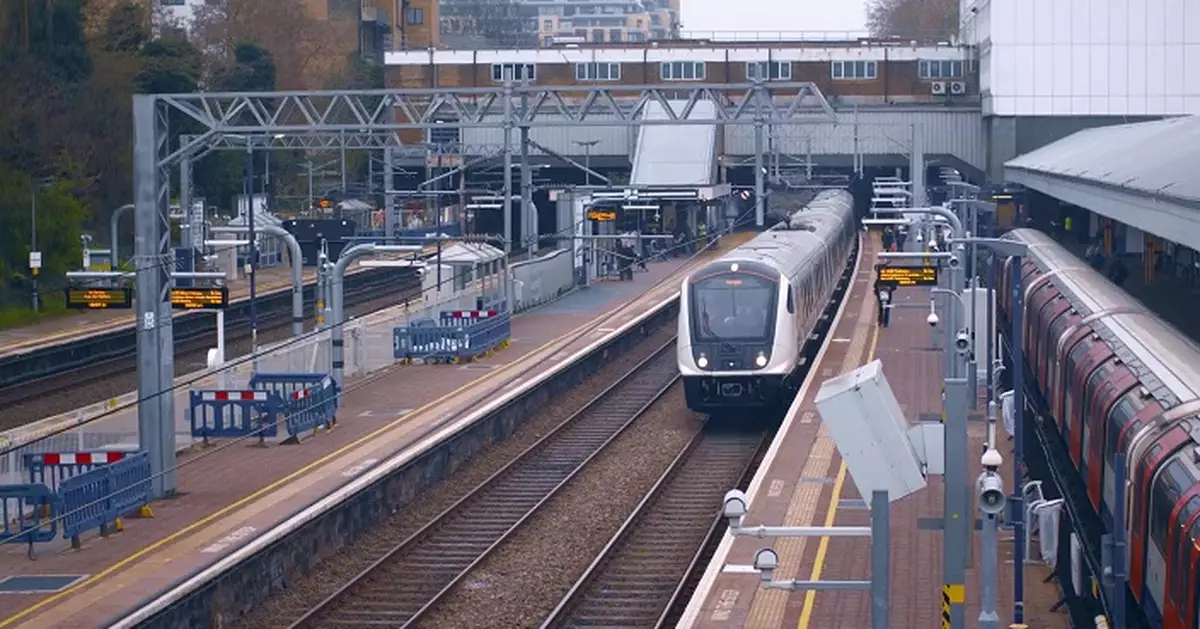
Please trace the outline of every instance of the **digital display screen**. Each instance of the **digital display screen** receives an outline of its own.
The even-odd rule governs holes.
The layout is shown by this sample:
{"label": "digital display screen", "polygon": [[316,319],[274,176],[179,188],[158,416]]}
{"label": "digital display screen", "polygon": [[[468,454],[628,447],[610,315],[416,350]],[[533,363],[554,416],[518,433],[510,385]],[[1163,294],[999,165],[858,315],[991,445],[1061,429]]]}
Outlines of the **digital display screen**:
{"label": "digital display screen", "polygon": [[899,286],[936,286],[938,282],[938,268],[933,266],[886,266],[878,268],[877,277],[879,281],[892,283]]}
{"label": "digital display screen", "polygon": [[74,309],[105,309],[110,308],[127,309],[132,307],[132,288],[67,288],[65,292],[66,307]]}
{"label": "digital display screen", "polygon": [[587,218],[590,220],[599,221],[603,222],[616,220],[618,214],[614,211],[604,210],[592,210],[587,212]]}
{"label": "digital display screen", "polygon": [[170,298],[173,309],[185,310],[208,309],[223,309],[228,307],[229,295],[227,287],[211,287],[209,288],[172,288],[170,292]]}

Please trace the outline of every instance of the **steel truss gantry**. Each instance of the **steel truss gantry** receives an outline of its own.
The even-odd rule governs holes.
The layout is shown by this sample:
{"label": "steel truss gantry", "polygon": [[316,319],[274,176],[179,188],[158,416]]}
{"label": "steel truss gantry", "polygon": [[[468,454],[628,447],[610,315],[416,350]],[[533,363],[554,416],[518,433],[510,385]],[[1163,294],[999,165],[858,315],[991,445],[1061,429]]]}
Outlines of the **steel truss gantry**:
{"label": "steel truss gantry", "polygon": [[[173,493],[177,487],[172,313],[169,292],[174,265],[168,202],[169,168],[212,149],[286,148],[384,148],[387,173],[393,148],[401,148],[396,131],[445,127],[502,128],[510,141],[512,129],[519,130],[524,141],[531,127],[749,124],[755,126],[758,217],[763,217],[763,137],[768,127],[836,122],[836,113],[815,84],[807,82],[765,82],[725,84],[542,87],[509,83],[491,88],[408,89],[340,91],[134,95],[135,254],[139,391],[138,419],[140,447],[150,455],[154,494],[159,497]],[[512,141],[504,142],[506,243],[510,241]],[[169,146],[168,119],[183,116],[201,129],[181,139],[179,148]],[[650,103],[657,103],[666,115],[660,119],[641,120]],[[703,100],[716,104],[711,114],[695,106]],[[522,142],[522,163],[527,153],[527,142]],[[523,183],[529,180],[528,168],[523,168]],[[387,213],[391,235],[393,211]]]}

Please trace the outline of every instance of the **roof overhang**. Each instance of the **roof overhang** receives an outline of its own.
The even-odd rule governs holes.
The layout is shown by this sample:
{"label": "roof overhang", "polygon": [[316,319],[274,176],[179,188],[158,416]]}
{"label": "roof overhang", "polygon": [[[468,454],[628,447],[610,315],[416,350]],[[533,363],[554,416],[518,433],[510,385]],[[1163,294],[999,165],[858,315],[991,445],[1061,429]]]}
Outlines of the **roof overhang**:
{"label": "roof overhang", "polygon": [[1072,177],[1050,174],[1027,168],[1005,166],[1005,177],[1008,182],[1016,183],[1071,204],[1090,210],[1100,215],[1200,252],[1200,207],[1165,196],[1150,196],[1143,193]]}

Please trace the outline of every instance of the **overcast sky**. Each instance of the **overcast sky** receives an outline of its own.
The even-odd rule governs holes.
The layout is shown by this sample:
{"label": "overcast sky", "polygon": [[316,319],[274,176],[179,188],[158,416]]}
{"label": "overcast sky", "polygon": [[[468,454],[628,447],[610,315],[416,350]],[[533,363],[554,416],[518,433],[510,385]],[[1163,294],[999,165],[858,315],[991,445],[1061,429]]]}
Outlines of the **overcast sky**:
{"label": "overcast sky", "polygon": [[865,0],[682,0],[682,20],[684,31],[865,31]]}

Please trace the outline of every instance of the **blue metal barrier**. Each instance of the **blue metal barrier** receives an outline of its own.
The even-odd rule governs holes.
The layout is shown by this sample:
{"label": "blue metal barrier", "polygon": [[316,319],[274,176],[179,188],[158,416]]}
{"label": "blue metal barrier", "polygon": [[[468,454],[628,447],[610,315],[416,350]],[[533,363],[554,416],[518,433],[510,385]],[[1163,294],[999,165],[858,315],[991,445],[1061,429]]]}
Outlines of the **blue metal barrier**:
{"label": "blue metal barrier", "polygon": [[432,363],[463,362],[475,359],[490,352],[508,346],[511,334],[510,317],[508,313],[500,313],[484,318],[462,316],[461,312],[442,312],[439,321],[442,325],[430,326],[404,326],[393,328],[393,352],[394,358],[408,362],[418,358]]}
{"label": "blue metal barrier", "polygon": [[66,479],[60,485],[58,493],[61,500],[63,537],[71,539],[73,546],[78,547],[80,534],[90,529],[99,529],[102,534],[107,532],[108,525],[117,523],[118,519],[132,511],[149,504],[151,499],[150,464],[148,452],[139,452],[114,463],[103,465],[83,474]]}
{"label": "blue metal barrier", "polygon": [[192,436],[203,438],[206,443],[209,438],[236,438],[255,434],[263,438],[278,435],[277,412],[281,401],[280,396],[262,390],[234,391],[202,390],[189,392],[189,418]]}
{"label": "blue metal barrier", "polygon": [[56,517],[62,512],[62,503],[58,494],[42,484],[33,484],[0,485],[0,517],[3,523],[3,542],[8,543],[21,543],[25,544],[42,543],[52,541],[57,535],[58,526]]}
{"label": "blue metal barrier", "polygon": [[340,389],[329,374],[280,374],[258,373],[252,376],[249,385],[254,390],[268,393],[281,399],[278,410],[282,415],[289,435],[297,441],[302,434],[312,432],[314,435],[320,426],[331,427],[336,424],[337,395]]}
{"label": "blue metal barrier", "polygon": [[128,451],[95,451],[93,452],[49,452],[26,454],[22,457],[30,483],[40,483],[47,486],[51,491],[57,490],[63,480],[91,471],[99,466],[117,462],[127,457]]}

